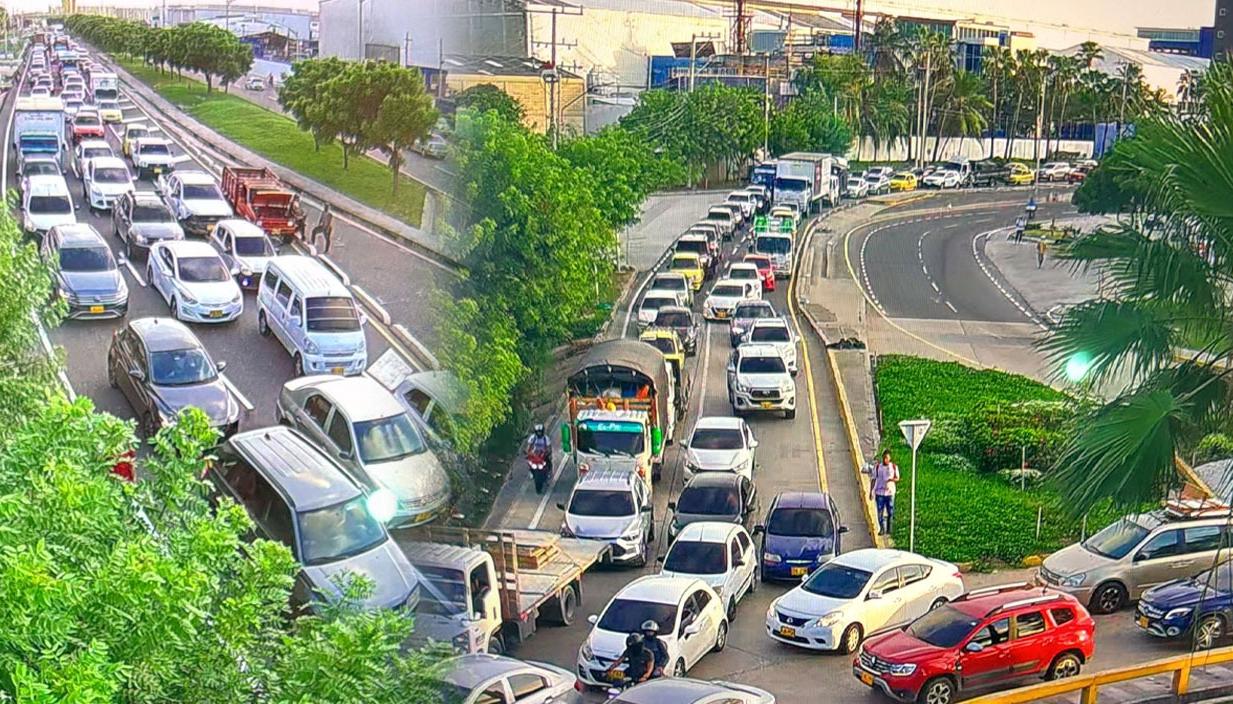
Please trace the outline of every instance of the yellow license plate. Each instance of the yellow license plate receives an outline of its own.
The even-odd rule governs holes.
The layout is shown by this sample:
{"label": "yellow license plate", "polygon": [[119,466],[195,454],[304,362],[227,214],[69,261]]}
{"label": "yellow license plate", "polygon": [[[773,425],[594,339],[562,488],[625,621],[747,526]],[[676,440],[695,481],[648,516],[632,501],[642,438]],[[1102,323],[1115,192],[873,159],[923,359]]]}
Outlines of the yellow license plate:
{"label": "yellow license plate", "polygon": [[331,369],[331,373],[336,375],[340,375],[344,374],[344,367],[334,367]]}
{"label": "yellow license plate", "polygon": [[779,634],[784,637],[791,638],[796,638],[796,633],[795,628],[784,626],[779,627]]}
{"label": "yellow license plate", "polygon": [[807,568],[803,566],[799,567],[795,566],[790,568],[790,575],[795,577],[799,576],[803,576],[807,572]]}
{"label": "yellow license plate", "polygon": [[99,314],[104,312],[104,306],[100,305],[91,305],[89,308],[89,312],[92,314]]}
{"label": "yellow license plate", "polygon": [[1149,624],[1147,617],[1139,615],[1136,619],[1138,626],[1145,629],[1148,628]]}
{"label": "yellow license plate", "polygon": [[157,174],[161,174],[163,170],[161,167],[154,167],[153,169],[153,173]]}
{"label": "yellow license plate", "polygon": [[728,315],[728,311],[717,311],[716,315],[720,318],[726,318]]}
{"label": "yellow license plate", "polygon": [[861,672],[859,676],[862,683],[868,686],[874,686],[874,679],[873,675],[865,672]]}
{"label": "yellow license plate", "polygon": [[768,409],[772,408],[773,404],[772,402],[767,401],[763,401],[760,406],[764,409]]}
{"label": "yellow license plate", "polygon": [[212,318],[221,318],[224,314],[222,310],[211,310],[208,315]]}

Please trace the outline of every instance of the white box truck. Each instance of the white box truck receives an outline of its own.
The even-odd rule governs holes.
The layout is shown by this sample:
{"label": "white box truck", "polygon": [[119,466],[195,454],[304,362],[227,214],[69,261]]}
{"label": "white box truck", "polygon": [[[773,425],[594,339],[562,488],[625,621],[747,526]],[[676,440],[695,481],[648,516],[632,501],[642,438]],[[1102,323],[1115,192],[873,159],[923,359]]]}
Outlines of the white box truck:
{"label": "white box truck", "polygon": [[119,83],[117,74],[111,72],[95,71],[91,70],[89,78],[89,87],[93,102],[96,104],[104,100],[117,100],[119,96]]}
{"label": "white box truck", "polygon": [[832,203],[838,202],[838,181],[832,178],[833,155],[803,152],[793,152],[777,158],[773,202],[777,204],[794,204],[803,215],[817,211],[819,203],[825,199]]}
{"label": "white box truck", "polygon": [[63,166],[65,148],[64,139],[66,122],[63,103],[59,97],[18,97],[14,108],[13,135],[13,147],[18,153],[19,159],[33,153],[52,154]]}

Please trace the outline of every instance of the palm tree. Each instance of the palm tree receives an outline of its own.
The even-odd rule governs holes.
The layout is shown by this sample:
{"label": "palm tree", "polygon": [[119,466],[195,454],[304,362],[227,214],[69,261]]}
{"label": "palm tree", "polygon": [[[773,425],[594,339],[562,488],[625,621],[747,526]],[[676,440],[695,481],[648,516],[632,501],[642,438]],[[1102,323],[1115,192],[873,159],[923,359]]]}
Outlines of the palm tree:
{"label": "palm tree", "polygon": [[1097,42],[1088,40],[1084,42],[1079,46],[1074,55],[1084,69],[1092,69],[1095,62],[1103,59],[1103,52]]}
{"label": "palm tree", "polygon": [[882,15],[874,26],[874,30],[869,39],[869,51],[872,56],[872,63],[874,71],[880,78],[890,75],[901,75],[905,69],[904,52],[906,45],[905,38],[899,30],[891,17]]}
{"label": "palm tree", "polygon": [[[986,95],[987,89],[985,81],[980,75],[965,71],[957,71],[950,81],[950,89],[943,107],[940,133],[946,133],[948,142],[951,135],[958,135],[960,139],[959,151],[962,155],[964,141],[967,137],[979,134],[988,124],[986,115],[992,103]],[[934,160],[938,159],[938,152],[935,148]]]}
{"label": "palm tree", "polygon": [[1233,151],[1233,85],[1226,70],[1222,80],[1209,82],[1203,120],[1165,111],[1140,118],[1136,138],[1119,142],[1112,163],[1104,165],[1119,183],[1128,184],[1154,216],[1150,228],[1133,220],[1079,239],[1062,253],[1080,266],[1100,265],[1113,282],[1114,297],[1090,300],[1071,309],[1043,346],[1059,367],[1069,362],[1072,373],[1085,371],[1084,384],[1130,377],[1123,390],[1076,424],[1052,475],[1069,509],[1079,515],[1106,498],[1128,505],[1156,499],[1177,483],[1173,457],[1206,433],[1228,429],[1233,396],[1233,307],[1226,293],[1233,287],[1233,218],[1228,195],[1233,189],[1233,176],[1224,157]]}
{"label": "palm tree", "polygon": [[1133,62],[1122,62],[1117,73],[1117,78],[1121,92],[1121,99],[1118,117],[1118,123],[1125,123],[1126,110],[1128,105],[1134,106],[1143,92],[1143,72],[1140,64]]}
{"label": "palm tree", "polygon": [[908,131],[910,123],[909,107],[912,91],[905,79],[889,78],[873,82],[869,87],[863,105],[864,110],[862,120],[865,132],[874,139],[874,159],[878,159],[878,151],[881,146],[889,146],[903,137]]}
{"label": "palm tree", "polygon": [[1188,69],[1179,76],[1177,91],[1177,96],[1179,103],[1179,110],[1185,113],[1191,112],[1198,101],[1202,83],[1201,72],[1194,69]]}
{"label": "palm tree", "polygon": [[1061,137],[1061,129],[1066,118],[1067,105],[1079,74],[1079,59],[1062,55],[1056,55],[1049,58],[1050,83],[1052,88],[1049,94],[1049,105],[1046,114],[1046,153],[1049,153],[1049,138],[1056,133],[1059,142]]}
{"label": "palm tree", "polygon": [[1008,48],[1000,47],[987,47],[982,67],[984,75],[991,85],[992,89],[992,99],[990,105],[990,115],[987,123],[990,127],[989,134],[989,147],[988,158],[993,158],[994,152],[994,141],[1001,113],[1001,103],[999,99],[999,89],[1007,80],[1013,58]]}

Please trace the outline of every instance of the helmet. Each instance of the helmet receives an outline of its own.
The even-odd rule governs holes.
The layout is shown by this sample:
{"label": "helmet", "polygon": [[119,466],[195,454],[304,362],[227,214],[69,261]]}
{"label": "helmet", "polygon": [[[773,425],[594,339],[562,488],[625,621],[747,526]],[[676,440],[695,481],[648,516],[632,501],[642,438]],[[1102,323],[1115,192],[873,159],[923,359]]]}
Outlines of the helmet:
{"label": "helmet", "polygon": [[632,633],[627,636],[626,643],[627,647],[642,645],[644,639],[642,633]]}
{"label": "helmet", "polygon": [[545,428],[543,424],[536,424],[534,427],[534,433],[539,436],[543,436],[545,432]]}
{"label": "helmet", "polygon": [[646,632],[657,633],[659,629],[657,622],[653,620],[648,620],[643,622],[640,628],[641,631]]}

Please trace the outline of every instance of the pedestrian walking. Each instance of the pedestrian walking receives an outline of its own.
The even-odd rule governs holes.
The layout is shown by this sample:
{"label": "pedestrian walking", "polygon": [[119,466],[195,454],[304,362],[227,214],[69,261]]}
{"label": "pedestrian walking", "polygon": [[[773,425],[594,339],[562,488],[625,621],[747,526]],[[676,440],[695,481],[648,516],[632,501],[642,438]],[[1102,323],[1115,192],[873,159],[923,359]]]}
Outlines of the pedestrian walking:
{"label": "pedestrian walking", "polygon": [[324,204],[321,216],[311,235],[311,240],[312,244],[317,245],[318,237],[324,238],[324,245],[320,248],[322,252],[329,253],[332,247],[333,227],[333,222],[334,218],[331,207],[327,204]]}
{"label": "pedestrian walking", "polygon": [[873,468],[871,477],[870,496],[874,500],[880,535],[890,535],[893,527],[894,503],[897,482],[900,478],[899,468],[892,462],[890,451],[884,451],[880,463]]}
{"label": "pedestrian walking", "polygon": [[268,74],[268,84],[271,89],[275,86],[275,80],[274,75],[272,72]]}
{"label": "pedestrian walking", "polygon": [[1023,239],[1024,232],[1027,224],[1026,217],[1020,216],[1015,222],[1014,240],[1016,244],[1021,244]]}
{"label": "pedestrian walking", "polygon": [[1042,268],[1046,253],[1047,245],[1044,239],[1039,239],[1037,242],[1037,249],[1036,247],[1038,269]]}

